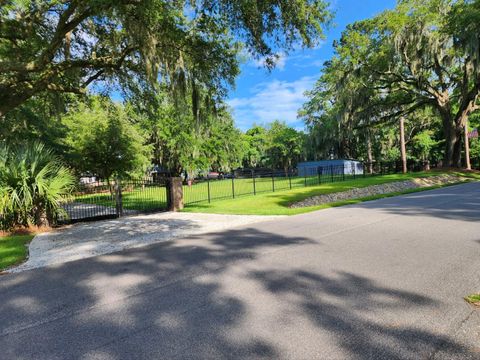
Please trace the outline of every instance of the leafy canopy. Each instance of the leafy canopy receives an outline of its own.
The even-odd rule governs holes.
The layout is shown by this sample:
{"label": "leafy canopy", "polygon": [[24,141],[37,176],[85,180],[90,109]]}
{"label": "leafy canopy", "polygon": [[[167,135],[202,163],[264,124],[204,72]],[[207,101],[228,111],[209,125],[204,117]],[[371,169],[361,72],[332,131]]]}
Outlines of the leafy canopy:
{"label": "leafy canopy", "polygon": [[104,98],[93,97],[90,104],[86,103],[79,103],[76,109],[72,109],[62,120],[68,130],[65,145],[69,148],[68,152],[71,154],[71,160],[77,170],[97,176],[103,179],[110,179],[114,176],[123,176],[136,171],[143,175],[147,162],[146,154],[148,149],[144,145],[144,139],[130,121],[128,111],[121,105],[115,104]]}
{"label": "leafy canopy", "polygon": [[311,47],[322,34],[322,25],[330,19],[324,0],[181,0],[177,1],[157,0],[2,0],[0,10],[0,117],[22,104],[31,97],[46,91],[83,93],[90,84],[98,83],[101,90],[113,82],[125,88],[134,80],[141,83],[155,83],[160,80],[174,88],[181,88],[188,83],[205,87],[210,90],[212,96],[224,96],[227,86],[232,85],[238,72],[238,51],[243,48],[253,56],[266,58],[266,65],[273,66],[277,48],[291,49],[297,42]]}
{"label": "leafy canopy", "polygon": [[373,18],[357,22],[347,27],[339,42],[335,44],[335,56],[325,64],[325,69],[301,114],[308,122],[337,121],[340,129],[345,129],[351,134],[351,129],[396,122],[400,116],[409,116],[420,110],[432,109],[435,115],[440,117],[445,143],[445,164],[459,166],[461,150],[461,135],[468,116],[478,109],[478,96],[480,92],[480,41],[476,19],[480,18],[480,1],[428,0],[400,0],[395,9],[386,11]]}

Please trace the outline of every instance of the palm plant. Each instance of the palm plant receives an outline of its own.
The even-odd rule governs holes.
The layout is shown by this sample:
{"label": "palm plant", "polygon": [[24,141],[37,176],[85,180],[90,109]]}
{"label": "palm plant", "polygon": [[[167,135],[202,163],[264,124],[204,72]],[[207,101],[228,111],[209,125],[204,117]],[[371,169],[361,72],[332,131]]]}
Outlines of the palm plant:
{"label": "palm plant", "polygon": [[73,189],[75,180],[69,169],[63,166],[59,158],[38,141],[15,148],[0,147],[0,226],[6,231],[16,226],[43,225],[52,224],[58,215],[64,212],[61,206],[62,199]]}

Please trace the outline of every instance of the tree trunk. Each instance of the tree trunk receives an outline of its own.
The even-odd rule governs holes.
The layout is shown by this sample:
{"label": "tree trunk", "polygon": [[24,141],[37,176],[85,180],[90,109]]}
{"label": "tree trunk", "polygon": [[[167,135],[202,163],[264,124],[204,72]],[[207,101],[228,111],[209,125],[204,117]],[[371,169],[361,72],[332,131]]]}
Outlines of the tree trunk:
{"label": "tree trunk", "polygon": [[454,166],[454,159],[453,161],[454,153],[454,149],[457,142],[457,140],[456,135],[454,131],[449,129],[449,130],[445,132],[445,147],[444,162],[444,166],[446,167],[450,167]]}
{"label": "tree trunk", "polygon": [[465,121],[464,132],[464,136],[465,156],[465,161],[466,169],[471,170],[470,155],[469,143],[468,132],[468,120]]}
{"label": "tree trunk", "polygon": [[461,147],[460,138],[461,134],[459,134],[456,128],[454,119],[448,110],[440,111],[445,141],[444,167],[459,167],[461,158]]}
{"label": "tree trunk", "polygon": [[404,118],[400,116],[400,140],[402,168],[402,171],[404,174],[407,173],[407,163],[406,154],[405,139],[404,122]]}
{"label": "tree trunk", "polygon": [[373,173],[373,162],[372,147],[371,138],[370,129],[367,128],[366,136],[367,144],[367,155],[368,169],[368,173],[371,174]]}
{"label": "tree trunk", "polygon": [[425,171],[429,171],[430,169],[430,165],[429,158],[427,156],[423,156],[423,166]]}
{"label": "tree trunk", "polygon": [[[466,149],[465,154],[467,157],[469,152],[468,143],[468,138],[466,133],[468,117],[476,108],[477,97],[479,96],[480,86],[480,82],[477,80],[474,87],[465,93],[462,91],[459,107],[454,116],[452,112],[453,107],[448,96],[438,99],[437,109],[439,112],[442,119],[442,123],[446,142],[445,155],[445,162],[444,166],[453,167],[461,167],[462,138],[464,135]],[[469,159],[466,159],[466,166],[469,166]]]}
{"label": "tree trunk", "polygon": [[462,136],[463,131],[464,130],[460,129],[461,130],[455,129],[455,135],[456,141],[454,146],[452,166],[458,168],[462,166],[461,162],[462,152]]}

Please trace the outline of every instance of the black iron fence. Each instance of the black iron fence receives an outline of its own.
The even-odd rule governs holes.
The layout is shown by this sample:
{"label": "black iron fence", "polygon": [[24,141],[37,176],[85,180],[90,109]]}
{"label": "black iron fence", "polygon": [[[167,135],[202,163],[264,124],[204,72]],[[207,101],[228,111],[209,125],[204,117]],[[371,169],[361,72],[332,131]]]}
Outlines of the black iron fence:
{"label": "black iron fence", "polygon": [[[183,186],[183,202],[187,205],[224,199],[234,199],[238,197],[292,189],[374,176],[384,175],[402,172],[402,162],[387,162],[365,163],[351,161],[340,165],[311,167],[307,169],[293,170],[269,169],[238,169],[228,174],[191,180],[185,180]],[[169,208],[168,178],[161,177],[136,180],[120,180],[112,182],[101,182],[79,185],[77,191],[68,198],[62,205],[65,213],[58,218],[58,223],[69,223],[79,221],[103,219],[148,212],[165,211]],[[424,163],[409,161],[406,166],[409,172],[421,171],[436,167],[436,163]]]}
{"label": "black iron fence", "polygon": [[[184,201],[185,205],[224,199],[234,199],[241,196],[258,194],[311,186],[317,186],[321,184],[341,181],[352,180],[365,177],[401,173],[403,168],[401,162],[388,162],[366,163],[352,161],[339,165],[309,167],[297,170],[253,169],[239,169],[223,176],[207,177],[186,182],[183,188]],[[427,170],[436,166],[437,164],[424,163],[409,161],[406,168],[411,172]]]}
{"label": "black iron fence", "polygon": [[363,165],[359,164],[360,166],[339,165],[331,166],[320,166],[303,171],[300,174],[297,169],[293,170],[270,170],[269,172],[264,169],[240,169],[222,177],[199,179],[193,181],[189,181],[183,188],[184,203],[187,205],[202,202],[211,202],[215,200],[228,199],[234,199],[241,196],[262,194],[268,192],[273,192],[309,186],[313,186],[325,183],[348,180],[364,176]]}

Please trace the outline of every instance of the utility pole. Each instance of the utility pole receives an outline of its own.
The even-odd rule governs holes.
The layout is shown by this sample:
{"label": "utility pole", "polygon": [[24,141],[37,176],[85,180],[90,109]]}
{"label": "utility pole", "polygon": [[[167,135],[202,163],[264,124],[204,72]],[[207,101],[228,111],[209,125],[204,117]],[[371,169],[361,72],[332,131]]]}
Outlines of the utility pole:
{"label": "utility pole", "polygon": [[405,140],[404,121],[404,116],[400,117],[400,139],[401,155],[402,167],[402,171],[403,173],[407,173],[407,166],[406,153]]}
{"label": "utility pole", "polygon": [[469,146],[468,127],[468,118],[465,122],[464,130],[464,134],[465,152],[466,168],[467,170],[471,170],[470,155]]}

